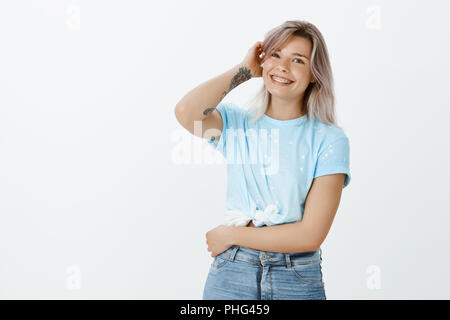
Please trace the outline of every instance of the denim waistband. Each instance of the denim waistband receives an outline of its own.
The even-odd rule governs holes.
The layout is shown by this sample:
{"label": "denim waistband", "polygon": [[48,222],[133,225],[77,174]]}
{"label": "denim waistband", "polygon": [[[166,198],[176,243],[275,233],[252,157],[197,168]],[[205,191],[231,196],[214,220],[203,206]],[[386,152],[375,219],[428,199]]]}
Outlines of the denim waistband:
{"label": "denim waistband", "polygon": [[263,265],[286,265],[289,269],[292,265],[301,264],[307,264],[322,261],[322,250],[320,248],[315,251],[307,252],[285,253],[262,251],[235,245],[216,256],[222,259],[233,261],[236,260],[240,260]]}

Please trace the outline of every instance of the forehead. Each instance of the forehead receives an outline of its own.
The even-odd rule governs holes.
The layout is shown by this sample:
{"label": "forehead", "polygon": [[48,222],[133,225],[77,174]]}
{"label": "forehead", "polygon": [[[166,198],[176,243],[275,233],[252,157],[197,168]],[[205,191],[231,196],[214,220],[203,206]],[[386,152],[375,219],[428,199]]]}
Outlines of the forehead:
{"label": "forehead", "polygon": [[307,39],[302,37],[296,36],[292,36],[284,43],[278,47],[273,50],[280,51],[287,53],[286,54],[298,53],[307,57],[309,57],[312,49],[312,45],[310,41],[310,40]]}

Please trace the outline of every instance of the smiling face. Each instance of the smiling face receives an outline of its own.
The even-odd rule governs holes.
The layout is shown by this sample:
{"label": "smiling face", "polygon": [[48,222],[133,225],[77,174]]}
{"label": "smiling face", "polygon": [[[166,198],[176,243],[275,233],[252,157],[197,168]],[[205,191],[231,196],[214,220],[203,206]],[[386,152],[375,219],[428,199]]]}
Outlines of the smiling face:
{"label": "smiling face", "polygon": [[[301,100],[307,87],[313,80],[310,65],[310,60],[312,48],[312,43],[307,39],[297,36],[292,36],[279,48],[275,49],[276,51],[266,58],[263,65],[263,70],[262,74],[266,88],[271,94],[273,98],[288,101]],[[279,83],[274,80],[272,76],[277,76],[289,80],[289,84]]]}

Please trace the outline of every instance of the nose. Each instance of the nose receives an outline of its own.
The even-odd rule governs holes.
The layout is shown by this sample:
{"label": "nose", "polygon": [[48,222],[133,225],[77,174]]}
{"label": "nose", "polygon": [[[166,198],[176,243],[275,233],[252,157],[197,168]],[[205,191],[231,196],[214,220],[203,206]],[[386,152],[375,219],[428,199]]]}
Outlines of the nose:
{"label": "nose", "polygon": [[279,65],[278,63],[277,69],[281,72],[286,73],[288,72],[288,68],[286,66],[286,62],[285,64],[284,60],[280,60]]}

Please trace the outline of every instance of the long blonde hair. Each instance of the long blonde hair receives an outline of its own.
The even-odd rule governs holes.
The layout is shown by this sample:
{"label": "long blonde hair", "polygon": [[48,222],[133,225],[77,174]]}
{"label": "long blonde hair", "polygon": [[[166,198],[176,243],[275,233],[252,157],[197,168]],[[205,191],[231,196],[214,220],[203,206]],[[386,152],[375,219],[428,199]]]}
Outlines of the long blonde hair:
{"label": "long blonde hair", "polygon": [[[336,124],[335,115],[335,105],[334,86],[332,72],[327,48],[323,37],[319,30],[312,24],[308,22],[299,20],[290,20],[272,29],[266,33],[263,45],[265,54],[262,63],[269,57],[283,44],[292,36],[298,36],[309,40],[312,44],[312,49],[310,61],[311,71],[315,82],[309,84],[305,91],[303,103],[304,111],[308,119],[314,118],[325,123],[340,127]],[[270,93],[264,84],[252,100],[247,109],[251,116],[251,121],[254,122],[264,114],[270,102]]]}

